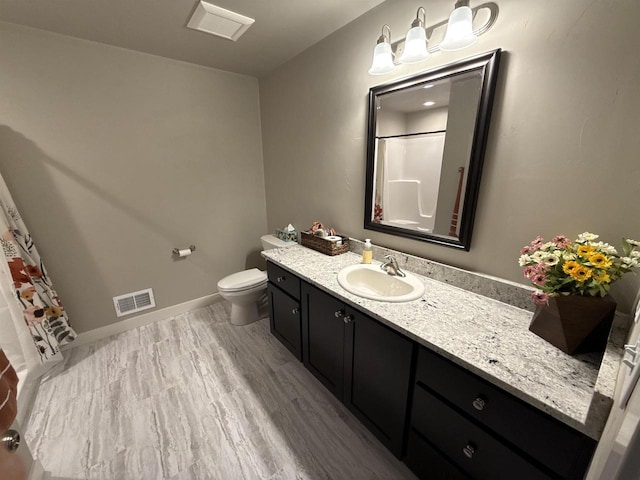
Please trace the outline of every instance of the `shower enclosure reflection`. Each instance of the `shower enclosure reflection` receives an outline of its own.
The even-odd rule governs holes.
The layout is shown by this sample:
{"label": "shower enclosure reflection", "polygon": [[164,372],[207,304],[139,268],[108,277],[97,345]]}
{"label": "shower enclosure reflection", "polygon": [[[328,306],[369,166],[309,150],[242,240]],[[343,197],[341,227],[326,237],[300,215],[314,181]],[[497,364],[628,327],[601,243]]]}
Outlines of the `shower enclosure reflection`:
{"label": "shower enclosure reflection", "polygon": [[365,212],[365,228],[447,245],[468,250],[486,138],[499,54],[498,50],[404,80],[371,88],[369,100],[369,126]]}
{"label": "shower enclosure reflection", "polygon": [[444,132],[419,134],[414,136],[382,137],[377,140],[377,166],[375,210],[378,216],[373,220],[380,223],[432,233],[434,227],[439,186],[438,181],[441,169],[445,136]]}

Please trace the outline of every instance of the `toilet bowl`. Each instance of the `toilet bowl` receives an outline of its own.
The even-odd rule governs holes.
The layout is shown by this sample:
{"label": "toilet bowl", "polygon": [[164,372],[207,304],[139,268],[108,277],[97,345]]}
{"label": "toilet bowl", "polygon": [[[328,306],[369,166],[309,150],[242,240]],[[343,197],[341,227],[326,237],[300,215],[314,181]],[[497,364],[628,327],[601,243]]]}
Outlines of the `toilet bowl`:
{"label": "toilet bowl", "polygon": [[[231,324],[236,325],[247,325],[267,316],[268,312],[267,283],[267,273],[256,268],[252,268],[226,276],[218,282],[217,288],[220,295],[231,303]],[[272,235],[265,235],[260,238],[264,250],[291,246],[297,244],[293,242],[285,242]]]}

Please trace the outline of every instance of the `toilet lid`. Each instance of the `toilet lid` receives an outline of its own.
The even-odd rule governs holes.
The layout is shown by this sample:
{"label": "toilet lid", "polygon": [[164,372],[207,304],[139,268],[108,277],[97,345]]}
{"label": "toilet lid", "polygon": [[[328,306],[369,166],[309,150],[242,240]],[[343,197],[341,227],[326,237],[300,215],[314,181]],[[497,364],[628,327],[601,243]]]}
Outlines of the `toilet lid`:
{"label": "toilet lid", "polygon": [[217,285],[219,290],[233,291],[242,290],[247,288],[254,287],[267,282],[267,273],[256,268],[246,270],[232,274],[220,280]]}

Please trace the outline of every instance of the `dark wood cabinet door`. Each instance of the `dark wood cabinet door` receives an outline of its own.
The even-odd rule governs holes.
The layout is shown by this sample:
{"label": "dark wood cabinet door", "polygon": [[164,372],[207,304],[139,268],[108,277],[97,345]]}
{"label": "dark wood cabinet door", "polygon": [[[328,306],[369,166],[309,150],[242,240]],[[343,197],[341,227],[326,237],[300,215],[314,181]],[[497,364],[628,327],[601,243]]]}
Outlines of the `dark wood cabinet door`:
{"label": "dark wood cabinet door", "polygon": [[417,475],[419,479],[430,480],[471,480],[471,478],[464,473],[454,464],[449,459],[444,456],[432,445],[418,434],[412,429],[409,430],[408,441],[406,455],[403,461]]}
{"label": "dark wood cabinet door", "polygon": [[301,290],[303,295],[301,299],[303,315],[302,319],[303,333],[303,363],[338,399],[343,400],[344,363],[343,359],[344,341],[344,317],[345,313],[343,303],[322,291],[303,282]]}
{"label": "dark wood cabinet door", "polygon": [[282,343],[301,361],[302,357],[301,321],[300,306],[299,302],[271,284],[268,284],[268,290],[270,305],[270,329],[272,334]]}
{"label": "dark wood cabinet door", "polygon": [[398,458],[402,454],[411,376],[412,357],[414,353],[414,343],[382,324],[348,307],[345,342],[345,388],[344,403]]}

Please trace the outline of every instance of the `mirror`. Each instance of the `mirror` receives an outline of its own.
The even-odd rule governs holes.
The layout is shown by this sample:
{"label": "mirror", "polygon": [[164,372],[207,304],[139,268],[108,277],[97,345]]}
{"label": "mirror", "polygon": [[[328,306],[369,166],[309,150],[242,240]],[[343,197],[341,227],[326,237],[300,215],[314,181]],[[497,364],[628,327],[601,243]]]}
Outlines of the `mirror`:
{"label": "mirror", "polygon": [[369,94],[369,107],[365,210],[364,228],[462,249],[469,250],[491,110],[497,77],[500,49],[407,78],[371,88]]}

